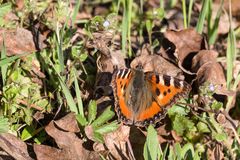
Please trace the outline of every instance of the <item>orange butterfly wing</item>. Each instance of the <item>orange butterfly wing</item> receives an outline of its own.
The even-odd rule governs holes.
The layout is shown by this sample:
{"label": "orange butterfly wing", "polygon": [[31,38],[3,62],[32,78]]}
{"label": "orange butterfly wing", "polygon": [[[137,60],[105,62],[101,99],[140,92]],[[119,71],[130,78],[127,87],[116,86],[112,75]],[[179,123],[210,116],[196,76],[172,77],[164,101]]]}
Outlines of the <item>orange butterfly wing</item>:
{"label": "orange butterfly wing", "polygon": [[181,97],[187,96],[191,89],[191,86],[184,81],[165,75],[158,75],[151,73],[146,73],[146,79],[150,84],[153,95],[153,100],[151,105],[141,112],[139,116],[138,115],[138,120],[139,122],[144,121],[149,121],[149,123],[155,123],[160,120],[159,119],[165,112],[166,108],[170,106],[174,103]]}
{"label": "orange butterfly wing", "polygon": [[[134,70],[128,69],[121,69],[114,73],[112,80],[112,86],[114,91],[115,101],[115,109],[119,118],[126,124],[133,124],[137,126],[144,126],[155,123],[160,120],[161,116],[166,113],[166,108],[176,102],[179,98],[184,96],[188,94],[191,90],[191,86],[184,81],[165,75],[157,75],[151,72],[145,74],[145,83],[147,87],[144,89],[150,90],[153,96],[152,99],[147,99],[150,103],[145,104],[152,104],[149,106],[145,106],[141,109],[139,105],[134,107],[139,107],[140,111],[137,113],[132,113],[134,112],[126,103],[126,96],[136,96],[134,95],[126,95],[126,88],[129,87],[129,83],[134,76]],[[137,114],[135,118],[132,117]],[[137,87],[143,87],[142,85]]]}
{"label": "orange butterfly wing", "polygon": [[125,100],[124,94],[126,87],[128,87],[129,82],[132,77],[131,78],[132,73],[131,69],[121,69],[114,73],[114,74],[112,78],[112,86],[114,91],[115,101],[115,109],[119,118],[121,118],[122,122],[123,120],[125,124],[132,124],[132,122],[130,120],[132,116],[132,112],[128,106],[126,105]]}

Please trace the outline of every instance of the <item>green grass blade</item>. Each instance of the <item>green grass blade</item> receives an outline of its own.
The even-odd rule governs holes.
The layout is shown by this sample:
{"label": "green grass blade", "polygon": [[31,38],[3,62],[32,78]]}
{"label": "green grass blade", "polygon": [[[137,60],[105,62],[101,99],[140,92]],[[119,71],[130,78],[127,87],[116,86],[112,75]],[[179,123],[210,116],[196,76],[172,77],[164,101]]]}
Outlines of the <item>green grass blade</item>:
{"label": "green grass blade", "polygon": [[210,45],[215,43],[217,36],[218,28],[221,15],[222,14],[223,0],[221,0],[221,4],[217,12],[216,18],[215,18],[213,26],[210,30],[209,33],[210,31],[209,36],[209,43]]}
{"label": "green grass blade", "polygon": [[127,4],[128,8],[128,15],[127,13],[128,17],[127,15],[128,23],[128,54],[131,58],[132,54],[131,41],[131,22],[132,12],[132,8],[133,0],[127,0],[128,6]]}
{"label": "green grass blade", "polygon": [[187,26],[187,19],[186,6],[186,1],[184,0],[182,0],[182,7],[184,20],[184,27],[186,30]]}
{"label": "green grass blade", "polygon": [[212,24],[212,0],[209,0],[208,10],[206,16],[207,24],[208,36],[210,32],[211,32]]}
{"label": "green grass blade", "polygon": [[131,22],[132,6],[133,0],[122,0],[123,4],[124,11],[123,13],[122,30],[122,50],[123,54],[126,54],[126,44],[128,44],[128,55],[130,56],[132,55],[131,50]]}
{"label": "green grass blade", "polygon": [[125,54],[126,54],[126,50],[127,38],[128,24],[127,17],[126,4],[125,0],[122,0],[123,4],[124,11],[123,13],[122,28],[122,53]]}
{"label": "green grass blade", "polygon": [[231,89],[231,83],[233,79],[233,69],[235,60],[236,48],[236,42],[235,35],[232,29],[230,29],[230,31],[228,35],[227,44],[227,88],[230,89]]}
{"label": "green grass blade", "polygon": [[[4,86],[6,81],[7,71],[8,63],[5,63],[5,64],[1,66],[1,73],[3,86]],[[1,60],[6,58],[7,57],[6,54],[6,50],[4,41],[3,39],[1,54]]]}
{"label": "green grass blade", "polygon": [[72,17],[72,26],[74,26],[76,19],[77,13],[78,15],[79,7],[80,9],[81,0],[76,0],[76,5],[75,3],[74,11]]}
{"label": "green grass blade", "polygon": [[56,41],[57,45],[56,43],[57,49],[58,60],[59,62],[60,68],[60,72],[64,72],[64,65],[65,67],[64,62],[63,54],[62,45],[62,38],[60,32],[59,26],[57,25],[56,33],[57,43]]}
{"label": "green grass blade", "polygon": [[7,57],[3,59],[0,60],[0,67],[1,67],[15,61],[16,60],[22,57],[27,55],[29,53],[24,53],[24,54],[12,56],[11,57]]}
{"label": "green grass blade", "polygon": [[[232,27],[232,20],[231,7],[231,3],[229,3],[229,18],[230,24],[228,36],[227,41],[227,88],[236,90],[235,89],[237,86],[238,82],[240,78],[238,74],[236,81],[235,79],[235,81],[233,86],[231,86],[231,83],[233,79],[233,71],[234,63],[236,56],[236,38],[235,33]],[[233,98],[234,97],[229,97],[226,107],[226,112],[228,112],[230,110]]]}
{"label": "green grass blade", "polygon": [[236,39],[235,34],[232,27],[231,22],[232,24],[231,13],[229,16],[230,23],[229,21],[230,25],[227,41],[227,88],[230,89],[231,89],[231,83],[233,79],[233,70],[236,52]]}
{"label": "green grass blade", "polygon": [[70,92],[70,91],[66,85],[63,81],[61,77],[60,76],[59,74],[58,76],[59,80],[62,90],[63,93],[67,101],[67,103],[69,107],[69,108],[71,111],[76,113],[77,114],[79,113],[78,109]]}
{"label": "green grass blade", "polygon": [[198,33],[202,34],[203,29],[204,25],[204,21],[207,13],[208,11],[209,0],[203,0],[202,7],[198,21],[196,29]]}
{"label": "green grass blade", "polygon": [[77,107],[75,102],[72,96],[70,91],[67,86],[64,82],[62,78],[59,73],[58,73],[56,69],[52,63],[53,62],[50,62],[52,67],[53,67],[54,71],[57,73],[58,77],[58,79],[60,83],[62,90],[61,90],[65,97],[67,101],[67,105],[69,106],[70,111],[75,112],[77,114],[79,114],[78,107]]}
{"label": "green grass blade", "polygon": [[77,100],[79,114],[83,117],[84,117],[83,103],[82,102],[81,93],[78,83],[76,75],[76,71],[74,68],[74,81],[75,89]]}
{"label": "green grass blade", "polygon": [[195,0],[189,0],[188,14],[188,28],[190,26],[191,18],[192,9],[194,1]]}
{"label": "green grass blade", "polygon": [[160,0],[160,9],[161,7],[164,11],[165,3],[164,5],[164,0]]}

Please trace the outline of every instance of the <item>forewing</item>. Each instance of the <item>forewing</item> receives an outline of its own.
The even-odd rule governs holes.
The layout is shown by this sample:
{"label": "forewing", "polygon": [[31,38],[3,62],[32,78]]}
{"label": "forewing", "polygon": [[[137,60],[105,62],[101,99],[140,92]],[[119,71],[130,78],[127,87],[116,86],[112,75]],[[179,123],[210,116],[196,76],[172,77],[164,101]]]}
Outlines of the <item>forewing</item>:
{"label": "forewing", "polygon": [[114,91],[115,103],[115,109],[117,113],[119,118],[125,123],[127,124],[131,124],[132,114],[130,108],[126,105],[125,101],[126,97],[125,92],[127,88],[132,77],[133,71],[130,69],[120,69],[113,74],[112,81],[112,86]]}
{"label": "forewing", "polygon": [[182,80],[166,75],[162,75],[148,74],[147,77],[148,81],[152,84],[151,87],[154,97],[158,103],[161,107],[166,107],[176,102],[180,97],[184,97],[190,93],[191,87],[188,83]]}

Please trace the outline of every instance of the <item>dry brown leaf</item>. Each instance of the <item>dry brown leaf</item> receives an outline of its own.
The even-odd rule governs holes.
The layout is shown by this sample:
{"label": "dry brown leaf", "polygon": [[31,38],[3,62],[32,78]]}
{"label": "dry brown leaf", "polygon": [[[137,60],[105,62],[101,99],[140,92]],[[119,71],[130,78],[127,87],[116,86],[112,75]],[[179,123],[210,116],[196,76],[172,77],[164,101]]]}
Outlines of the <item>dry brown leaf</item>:
{"label": "dry brown leaf", "polygon": [[179,30],[184,29],[183,17],[182,12],[179,8],[174,8],[170,10],[166,13],[165,19],[166,18],[168,20],[167,23],[168,24],[167,28],[173,30]]}
{"label": "dry brown leaf", "polygon": [[24,0],[16,0],[15,2],[17,9],[17,11],[19,11],[23,9],[25,5],[24,2]]}
{"label": "dry brown leaf", "polygon": [[208,62],[201,66],[197,73],[197,82],[198,86],[204,85],[205,82],[207,82],[217,86],[215,91],[218,95],[219,94],[227,95],[226,82],[224,72],[222,67],[219,63],[215,62]]}
{"label": "dry brown leaf", "polygon": [[48,134],[54,139],[59,148],[65,151],[65,155],[66,159],[70,159],[74,160],[81,159],[87,159],[87,158],[89,155],[89,151],[86,150],[83,146],[83,141],[77,137],[75,133],[62,131],[62,130],[57,127],[54,121],[51,121],[49,124],[45,129]]}
{"label": "dry brown leaf", "polygon": [[124,159],[129,158],[126,142],[127,142],[129,136],[130,128],[129,126],[121,125],[116,131],[109,133],[104,136],[104,141],[107,148],[110,152],[112,156],[116,159]]}
{"label": "dry brown leaf", "polygon": [[164,37],[162,44],[161,52],[163,57],[171,61],[176,63],[182,69],[186,72],[186,70],[190,70],[191,65],[191,61],[194,56],[200,50],[205,49],[205,45],[204,38],[193,29],[183,29],[185,30],[177,31],[169,30],[164,33]]}
{"label": "dry brown leaf", "polygon": [[32,159],[28,151],[27,145],[24,142],[13,135],[8,133],[2,133],[0,136],[0,147],[6,152],[13,157],[18,160],[32,160]]}
{"label": "dry brown leaf", "polygon": [[196,73],[199,69],[200,67],[206,63],[211,62],[216,62],[217,60],[216,58],[218,57],[218,53],[216,51],[210,50],[202,50],[198,52],[197,55],[194,56],[192,60],[192,71]]}
{"label": "dry brown leaf", "polygon": [[[231,0],[231,5],[232,15],[235,16],[240,16],[240,5],[239,0]],[[229,1],[228,0],[224,0],[224,7],[228,12],[229,10]],[[216,0],[215,2],[218,4],[220,4],[221,0]]]}
{"label": "dry brown leaf", "polygon": [[12,12],[7,13],[4,17],[4,19],[5,23],[11,23],[9,22],[13,23],[13,22],[17,23],[19,21],[19,17],[18,17]]}
{"label": "dry brown leaf", "polygon": [[16,160],[14,158],[0,148],[0,160]]}
{"label": "dry brown leaf", "polygon": [[183,139],[182,137],[178,135],[176,131],[172,130],[171,133],[172,136],[176,142],[180,143],[184,140]]}
{"label": "dry brown leaf", "polygon": [[57,126],[65,131],[72,132],[79,132],[80,130],[78,126],[78,124],[75,117],[75,113],[72,112],[68,114],[62,118],[56,121],[54,121],[54,122]]}
{"label": "dry brown leaf", "polygon": [[159,74],[166,74],[170,76],[177,77],[183,79],[182,72],[180,69],[173,64],[169,62],[159,55],[155,54],[151,55],[149,50],[149,46],[144,45],[142,49],[140,55],[141,56],[136,57],[131,63],[131,68],[136,68],[140,63],[143,67],[143,71],[146,72],[155,72]]}
{"label": "dry brown leaf", "polygon": [[84,129],[85,133],[88,138],[89,139],[93,141],[95,140],[94,137],[94,130],[92,126],[90,125],[86,126]]}
{"label": "dry brown leaf", "polygon": [[126,57],[122,54],[121,50],[115,50],[117,51],[113,51],[111,54],[111,64],[112,62],[113,66],[117,66],[118,69],[122,69],[126,67],[124,58]]}
{"label": "dry brown leaf", "polygon": [[70,157],[66,157],[66,154],[64,150],[59,149],[51,147],[46,145],[42,145],[34,144],[34,149],[36,156],[37,159],[42,160],[50,160],[63,159],[67,159]]}
{"label": "dry brown leaf", "polygon": [[[33,40],[33,36],[31,32],[23,28],[19,28],[12,30],[0,29],[0,50],[1,50],[3,42],[3,39],[5,45],[7,54],[8,56],[17,55],[25,53],[30,53],[36,51],[35,45]],[[47,45],[44,45],[43,40],[44,42],[43,36],[40,35],[39,45],[40,49],[44,48]]]}
{"label": "dry brown leaf", "polygon": [[220,160],[224,159],[223,148],[224,147],[220,144],[216,144],[215,147],[214,146],[212,150],[209,149],[207,150],[208,154],[208,158],[212,160]]}
{"label": "dry brown leaf", "polygon": [[220,64],[216,62],[209,62],[207,63],[206,63],[200,67],[197,73],[197,81],[199,86],[206,82],[208,82],[217,85],[226,85],[226,82],[224,73],[222,68]]}

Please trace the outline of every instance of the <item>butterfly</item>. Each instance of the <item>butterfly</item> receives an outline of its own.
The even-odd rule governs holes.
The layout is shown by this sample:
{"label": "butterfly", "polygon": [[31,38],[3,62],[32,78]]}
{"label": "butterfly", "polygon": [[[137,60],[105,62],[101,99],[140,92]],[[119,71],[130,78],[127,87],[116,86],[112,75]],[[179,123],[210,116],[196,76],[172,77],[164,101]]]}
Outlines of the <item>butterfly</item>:
{"label": "butterfly", "polygon": [[161,120],[161,117],[166,114],[166,109],[175,103],[179,98],[187,96],[191,90],[191,86],[186,82],[182,80],[166,75],[159,75],[153,72],[148,72],[144,73],[141,67],[137,67],[136,69],[121,69],[114,71],[111,84],[113,88],[115,100],[115,110],[119,118],[124,124],[129,125],[133,125],[141,127],[147,126],[150,124],[155,124]]}

